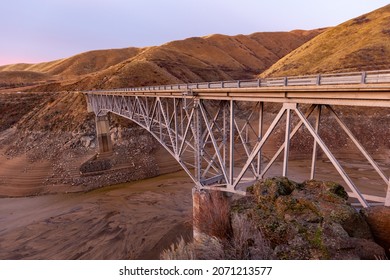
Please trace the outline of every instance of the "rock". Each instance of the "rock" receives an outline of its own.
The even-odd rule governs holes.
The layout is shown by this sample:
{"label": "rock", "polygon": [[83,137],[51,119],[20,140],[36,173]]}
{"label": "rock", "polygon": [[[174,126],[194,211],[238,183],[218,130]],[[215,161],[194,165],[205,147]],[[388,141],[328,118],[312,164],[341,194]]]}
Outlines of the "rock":
{"label": "rock", "polygon": [[390,207],[382,206],[376,206],[368,209],[364,209],[363,212],[365,216],[367,222],[370,228],[377,243],[381,245],[385,250],[388,257],[390,257]]}
{"label": "rock", "polygon": [[240,199],[233,204],[232,210],[252,219],[270,243],[274,251],[274,258],[279,259],[376,259],[384,256],[384,249],[374,242],[369,226],[363,216],[348,203],[348,196],[344,189],[341,185],[332,182],[308,181],[299,184],[284,178],[273,178],[257,182],[250,190],[252,196]]}
{"label": "rock", "polygon": [[370,241],[366,239],[358,238],[357,238],[352,239],[353,245],[355,249],[355,253],[361,258],[359,259],[380,259],[384,258],[383,249],[379,244]]}
{"label": "rock", "polygon": [[92,142],[95,138],[94,136],[82,136],[81,138],[80,136],[80,141],[81,145],[87,148],[89,148],[90,147]]}

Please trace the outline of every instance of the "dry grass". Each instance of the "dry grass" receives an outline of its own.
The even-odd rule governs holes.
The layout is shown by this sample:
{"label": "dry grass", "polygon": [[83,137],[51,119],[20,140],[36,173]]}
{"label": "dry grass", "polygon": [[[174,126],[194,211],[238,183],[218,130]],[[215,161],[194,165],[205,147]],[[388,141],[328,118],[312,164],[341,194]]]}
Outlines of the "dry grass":
{"label": "dry grass", "polygon": [[232,230],[230,222],[230,204],[229,199],[226,198],[224,193],[220,192],[212,192],[204,194],[201,198],[200,209],[198,213],[194,215],[194,219],[193,223],[197,226],[200,231],[205,234],[223,240],[227,239],[232,234]]}
{"label": "dry grass", "polygon": [[330,29],[293,51],[264,72],[261,76],[285,76],[331,72],[341,72],[371,70],[387,69],[390,68],[390,36],[387,28],[390,24],[390,5],[389,5],[373,12],[348,21],[336,27]]}
{"label": "dry grass", "polygon": [[230,204],[228,199],[220,192],[212,192],[202,195],[201,197],[199,214],[194,216],[194,223],[198,228],[200,232],[199,236],[192,242],[186,244],[182,237],[176,244],[173,244],[161,254],[161,259],[175,260],[184,259],[211,259],[215,260],[222,259],[235,259],[239,260],[258,259],[272,259],[272,250],[269,243],[265,238],[254,222],[245,216],[230,212]]}
{"label": "dry grass", "polygon": [[269,241],[265,239],[260,229],[258,229],[254,221],[245,216],[234,213],[232,217],[232,223],[233,233],[232,237],[229,241],[226,252],[228,259],[237,259],[241,260],[256,259],[271,259],[272,255],[272,250]]}
{"label": "dry grass", "polygon": [[217,260],[224,259],[225,255],[222,242],[218,238],[203,235],[200,241],[194,242],[186,243],[182,237],[176,244],[173,244],[167,249],[162,252],[159,259],[166,260],[185,260],[206,259]]}
{"label": "dry grass", "polygon": [[266,240],[261,232],[251,220],[241,215],[234,214],[232,218],[233,234],[227,239],[222,240],[213,236],[205,235],[203,234],[198,240],[188,243],[186,243],[182,237],[176,244],[173,244],[161,253],[160,259],[167,260],[187,260],[202,259],[219,260],[223,259],[246,260],[261,260],[272,259],[272,250],[268,241]]}

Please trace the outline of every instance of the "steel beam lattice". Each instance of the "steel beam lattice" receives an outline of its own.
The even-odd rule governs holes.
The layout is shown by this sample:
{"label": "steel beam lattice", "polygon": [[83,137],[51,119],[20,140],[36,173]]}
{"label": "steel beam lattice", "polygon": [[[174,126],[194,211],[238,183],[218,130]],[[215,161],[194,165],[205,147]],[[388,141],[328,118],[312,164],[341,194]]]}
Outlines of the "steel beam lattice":
{"label": "steel beam lattice", "polygon": [[[321,116],[324,110],[328,112],[370,164],[385,183],[385,198],[379,200],[386,204],[390,204],[389,178],[333,109],[332,104],[345,105],[390,107],[390,86],[368,87],[364,84],[357,91],[356,86],[319,86],[315,89],[311,86],[289,86],[289,81],[298,81],[298,79],[283,79],[283,87],[258,88],[266,82],[257,83],[255,90],[243,87],[244,82],[236,82],[233,89],[228,88],[228,82],[222,83],[220,88],[215,89],[209,82],[206,89],[200,84],[182,90],[179,85],[176,89],[172,86],[140,88],[136,90],[130,89],[85,92],[89,108],[98,116],[110,112],[130,119],[148,131],[175,159],[199,189],[208,189],[245,194],[245,187],[264,177],[279,157],[283,157],[281,175],[287,176],[289,168],[290,141],[303,126],[314,140],[311,160],[310,179],[315,177],[317,156],[319,147],[349,188],[351,195],[357,199],[362,206],[368,207],[369,203],[330,149],[320,135],[321,127]],[[264,159],[263,152],[265,145],[271,141],[275,131],[284,132],[283,140],[274,155],[268,159]],[[269,124],[265,122],[264,105],[269,103],[281,105],[271,107],[277,112],[271,116]],[[314,78],[314,83],[331,83],[331,79],[322,76]],[[365,83],[373,81],[372,74],[363,73]],[[338,81],[343,79],[337,76]]]}

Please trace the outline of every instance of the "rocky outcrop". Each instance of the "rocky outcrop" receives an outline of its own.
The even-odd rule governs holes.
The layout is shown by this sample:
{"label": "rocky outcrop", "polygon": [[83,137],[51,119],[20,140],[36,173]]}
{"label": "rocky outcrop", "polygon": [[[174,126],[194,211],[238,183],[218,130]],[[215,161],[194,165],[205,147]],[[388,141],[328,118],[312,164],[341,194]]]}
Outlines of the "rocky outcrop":
{"label": "rocky outcrop", "polygon": [[348,196],[344,189],[341,185],[332,182],[308,181],[299,184],[284,178],[273,178],[257,182],[254,186],[249,189],[252,195],[238,200],[232,205],[232,211],[246,216],[253,220],[269,241],[273,250],[273,259],[375,259],[384,257],[384,249],[374,242],[369,226],[363,216],[347,202]]}

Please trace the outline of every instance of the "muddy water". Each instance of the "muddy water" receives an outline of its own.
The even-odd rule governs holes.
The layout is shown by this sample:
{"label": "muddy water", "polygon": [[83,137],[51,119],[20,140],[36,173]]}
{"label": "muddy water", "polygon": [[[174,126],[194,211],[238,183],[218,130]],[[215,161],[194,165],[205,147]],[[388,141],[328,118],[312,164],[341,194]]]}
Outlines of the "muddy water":
{"label": "muddy water", "polygon": [[[191,235],[192,198],[191,191],[193,184],[183,171],[150,179],[108,187],[86,193],[61,194],[18,198],[0,198],[0,259],[158,259],[161,251],[182,236],[189,239]],[[348,163],[341,161],[351,176],[357,183],[363,192],[373,195],[384,196],[384,185],[368,164],[363,164],[349,155]],[[289,164],[289,177],[299,183],[309,177],[310,160],[292,160]],[[342,182],[341,178],[327,160],[319,160],[316,171],[318,179]],[[269,177],[281,174],[281,163],[277,163],[265,176]],[[389,173],[388,164],[384,162],[380,165],[385,172]]]}

